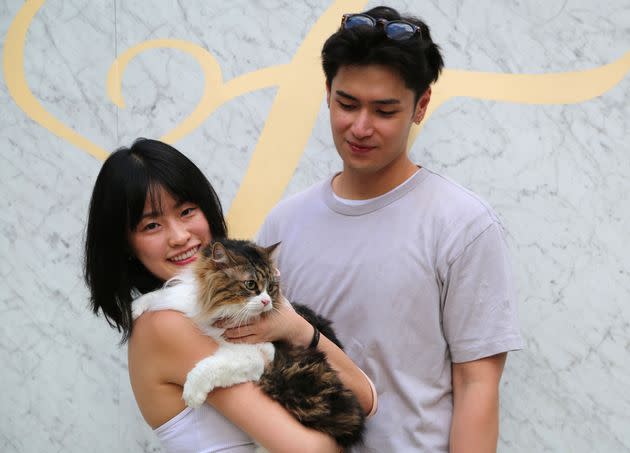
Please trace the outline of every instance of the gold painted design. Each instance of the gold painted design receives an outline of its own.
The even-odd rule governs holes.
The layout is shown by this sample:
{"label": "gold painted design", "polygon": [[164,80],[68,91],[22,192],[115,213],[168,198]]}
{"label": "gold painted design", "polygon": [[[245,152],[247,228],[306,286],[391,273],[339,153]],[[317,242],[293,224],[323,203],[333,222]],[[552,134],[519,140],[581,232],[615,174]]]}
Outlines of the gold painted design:
{"label": "gold painted design", "polygon": [[198,127],[223,103],[248,92],[276,85],[281,85],[285,76],[288,72],[287,65],[280,65],[252,72],[231,80],[224,84],[220,67],[214,57],[205,49],[188,41],[168,39],[146,41],[129,49],[114,61],[108,74],[107,83],[107,92],[112,102],[120,108],[125,108],[125,102],[121,92],[122,77],[128,63],[139,54],[147,50],[163,48],[180,50],[187,53],[197,60],[204,74],[204,92],[194,111],[172,130],[161,137],[162,142],[173,143],[184,137]]}
{"label": "gold painted design", "polygon": [[27,32],[33,19],[37,12],[45,2],[45,0],[28,0],[19,11],[10,26],[5,41],[3,59],[3,73],[8,91],[16,103],[30,118],[58,136],[79,148],[100,159],[105,159],[109,153],[64,124],[47,111],[39,102],[30,90],[26,79],[24,65],[24,49]]}
{"label": "gold painted design", "polygon": [[[425,119],[442,104],[451,98],[462,97],[526,104],[572,104],[586,101],[604,94],[618,84],[630,70],[630,50],[619,59],[609,64],[593,69],[574,72],[538,74],[515,74],[495,73],[455,70],[445,70],[432,90],[432,96]],[[420,127],[413,127],[409,142],[413,143]]]}
{"label": "gold painted design", "polygon": [[[149,40],[128,49],[113,62],[107,77],[107,92],[112,102],[120,108],[126,107],[121,92],[122,77],[128,63],[139,54],[150,49],[165,48],[186,52],[196,60],[203,71],[205,84],[201,98],[194,110],[161,139],[172,144],[198,127],[222,104],[245,93],[276,85],[278,91],[242,182],[227,217],[233,237],[251,237],[259,227],[270,209],[279,201],[293,174],[312,131],[324,95],[324,77],[320,68],[319,54],[323,40],[337,28],[342,12],[362,10],[367,0],[337,0],[329,7],[312,28],[290,63],[258,70],[223,83],[220,65],[207,50],[187,41],[171,39]],[[445,70],[435,87],[425,120],[448,99],[455,97],[470,97],[480,99],[530,104],[565,104],[582,102],[601,95],[619,83],[630,70],[630,51],[614,62],[595,69],[573,72],[535,75],[487,73],[457,70]],[[24,45],[30,24],[46,0],[27,0],[17,14],[8,31],[4,46],[3,71],[8,90],[18,106],[32,119],[61,138],[99,159],[105,159],[109,153],[64,124],[44,109],[29,89],[24,72]],[[414,127],[409,140],[412,144],[420,127]]]}

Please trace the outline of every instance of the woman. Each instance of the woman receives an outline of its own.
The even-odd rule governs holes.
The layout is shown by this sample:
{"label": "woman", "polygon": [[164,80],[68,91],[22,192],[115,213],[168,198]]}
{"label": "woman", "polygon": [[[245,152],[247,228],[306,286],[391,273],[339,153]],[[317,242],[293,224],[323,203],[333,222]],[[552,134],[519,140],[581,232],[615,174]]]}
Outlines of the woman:
{"label": "woman", "polygon": [[[278,404],[266,396],[252,382],[214,390],[200,409],[187,408],[182,399],[182,388],[188,372],[202,359],[214,353],[218,346],[211,338],[203,335],[191,321],[180,313],[168,310],[145,313],[134,322],[130,314],[133,297],[156,289],[195,259],[200,249],[214,238],[225,237],[227,233],[220,202],[210,183],[192,162],[171,146],[155,140],[138,139],[130,148],[120,148],[106,160],[98,176],[91,200],[85,247],[85,280],[91,292],[92,309],[96,314],[102,312],[109,324],[122,332],[122,343],[128,341],[128,360],[131,385],[140,411],[168,451],[211,451],[252,452],[254,447],[249,436],[272,452],[339,451],[335,441],[325,434],[305,428]],[[257,342],[283,340],[298,345],[309,345],[313,336],[313,327],[285,304],[278,313],[257,323],[226,330],[225,336],[233,341]],[[352,390],[367,413],[376,405],[375,393],[369,379],[331,342],[322,336],[317,347],[324,352],[346,386]]]}

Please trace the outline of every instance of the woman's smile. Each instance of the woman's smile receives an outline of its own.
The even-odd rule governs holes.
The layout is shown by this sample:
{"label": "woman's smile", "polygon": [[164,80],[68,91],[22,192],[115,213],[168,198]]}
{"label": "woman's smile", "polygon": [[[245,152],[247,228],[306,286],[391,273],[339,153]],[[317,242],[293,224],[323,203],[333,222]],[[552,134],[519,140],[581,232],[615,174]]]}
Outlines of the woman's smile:
{"label": "woman's smile", "polygon": [[200,244],[191,248],[184,252],[167,259],[177,265],[186,265],[196,260],[196,254],[200,248]]}

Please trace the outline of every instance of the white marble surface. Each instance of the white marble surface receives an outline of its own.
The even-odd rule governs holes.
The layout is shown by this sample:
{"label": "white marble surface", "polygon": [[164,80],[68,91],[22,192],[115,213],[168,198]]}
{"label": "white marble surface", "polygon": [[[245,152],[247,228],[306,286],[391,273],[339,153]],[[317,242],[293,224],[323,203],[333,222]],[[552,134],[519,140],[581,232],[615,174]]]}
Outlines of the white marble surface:
{"label": "white marble surface", "polygon": [[[615,452],[630,451],[630,304],[630,205],[629,201],[630,73],[617,86],[599,98],[573,105],[524,105],[458,98],[446,102],[429,120],[410,151],[417,161],[471,188],[495,206],[509,229],[520,296],[520,312],[527,350],[510,355],[502,386],[500,452]],[[0,452],[161,451],[136,408],[127,378],[125,347],[117,347],[118,335],[87,310],[87,292],[81,280],[81,248],[89,193],[101,162],[30,120],[9,97],[4,80],[0,84],[0,254],[0,363]],[[201,72],[190,56],[171,50],[148,51],[129,64],[122,86],[128,108],[119,110],[107,98],[104,82],[115,55],[145,40],[163,38],[184,39],[206,47],[219,62],[225,79],[290,61],[305,35],[330,2],[166,1],[48,0],[34,19],[27,37],[24,57],[28,84],[45,109],[98,145],[108,150],[130,143],[136,136],[159,137],[195,107],[202,85]],[[421,5],[410,0],[389,3],[424,18],[431,25],[434,39],[441,44],[449,69],[537,74],[590,69],[611,62],[630,50],[630,3],[626,0],[427,1]],[[177,143],[211,177],[227,209],[237,190],[276,93],[273,86],[229,101],[212,114],[203,125]],[[339,168],[327,125],[327,111],[323,104],[312,135],[286,193],[295,193]],[[0,29],[2,41],[22,2],[0,0]]]}

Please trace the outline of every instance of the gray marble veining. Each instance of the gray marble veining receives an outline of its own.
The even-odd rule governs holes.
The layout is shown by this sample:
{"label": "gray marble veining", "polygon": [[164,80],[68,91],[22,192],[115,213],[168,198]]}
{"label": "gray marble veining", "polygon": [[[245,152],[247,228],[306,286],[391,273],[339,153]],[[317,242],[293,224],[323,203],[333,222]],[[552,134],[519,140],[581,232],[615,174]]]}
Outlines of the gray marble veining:
{"label": "gray marble veining", "polygon": [[[630,450],[630,398],[626,389],[630,376],[630,247],[629,156],[630,74],[616,86],[599,98],[569,105],[529,105],[463,98],[450,99],[429,118],[410,150],[414,160],[471,188],[494,206],[508,228],[520,300],[520,316],[528,349],[510,355],[502,385],[500,452],[605,452]],[[102,162],[31,120],[12,100],[4,80],[0,84],[0,255],[0,358],[3,365],[0,375],[0,452],[162,451],[135,405],[127,376],[126,351],[104,320],[91,315],[81,273],[83,235],[90,190]],[[127,107],[119,110],[106,95],[107,72],[116,56],[133,46],[150,39],[182,39],[206,48],[220,64],[224,80],[290,61],[310,29],[332,2],[164,1],[145,2],[47,0],[36,15],[27,34],[24,53],[26,79],[33,94],[47,111],[100,147],[110,151],[140,136],[158,137],[170,130],[196,107],[203,86],[202,73],[193,57],[172,49],[149,50],[130,62],[121,84]],[[427,2],[394,1],[389,4],[424,18],[443,49],[448,69],[535,74],[588,70],[614,61],[630,50],[630,4],[625,0],[477,1],[435,0]],[[203,168],[216,187],[227,210],[234,198],[278,90],[273,86],[225,102],[195,130],[175,144]],[[329,133],[327,105],[323,102],[312,133],[285,195],[291,195],[341,168]],[[0,1],[0,29],[3,41],[22,3]]]}

